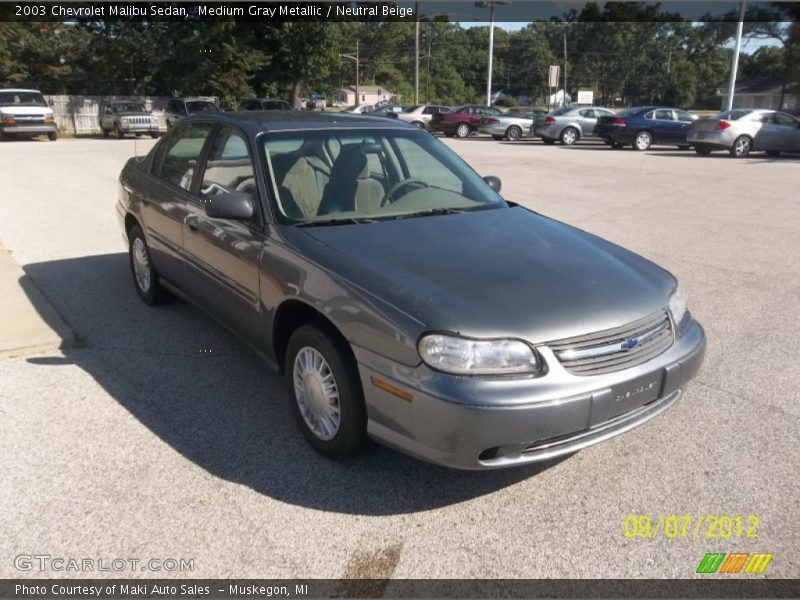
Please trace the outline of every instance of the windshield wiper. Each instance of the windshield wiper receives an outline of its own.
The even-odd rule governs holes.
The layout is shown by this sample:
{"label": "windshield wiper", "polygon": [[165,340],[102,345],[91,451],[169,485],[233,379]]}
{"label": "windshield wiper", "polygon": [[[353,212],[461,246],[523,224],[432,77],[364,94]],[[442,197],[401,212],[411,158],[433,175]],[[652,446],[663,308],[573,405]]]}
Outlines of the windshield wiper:
{"label": "windshield wiper", "polygon": [[395,219],[402,219],[422,216],[441,215],[461,214],[469,211],[469,209],[461,208],[446,208],[443,207],[439,208],[432,208],[418,211],[406,214],[398,215]]}
{"label": "windshield wiper", "polygon": [[310,220],[296,223],[295,226],[299,227],[318,226],[338,225],[349,224],[372,223],[377,221],[374,219],[365,217],[361,218],[351,217],[344,217],[342,218],[334,218]]}

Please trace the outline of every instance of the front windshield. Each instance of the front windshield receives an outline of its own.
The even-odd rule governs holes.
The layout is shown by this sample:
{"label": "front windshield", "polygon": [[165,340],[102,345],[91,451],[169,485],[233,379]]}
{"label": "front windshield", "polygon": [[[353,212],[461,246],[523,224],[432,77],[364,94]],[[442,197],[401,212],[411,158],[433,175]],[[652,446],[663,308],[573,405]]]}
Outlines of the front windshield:
{"label": "front windshield", "polygon": [[204,101],[188,101],[186,103],[187,111],[191,113],[208,112],[217,112],[217,107],[212,102]]}
{"label": "front windshield", "polygon": [[143,104],[134,102],[124,102],[122,103],[115,103],[111,105],[112,110],[114,113],[135,112],[147,112]]}
{"label": "front windshield", "polygon": [[0,106],[37,106],[46,107],[47,103],[41,94],[37,92],[9,91],[0,91]]}
{"label": "front windshield", "polygon": [[272,183],[278,211],[282,222],[303,224],[347,222],[405,217],[442,212],[458,212],[507,206],[505,202],[489,185],[449,148],[429,134],[419,131],[368,129],[339,129],[265,134],[262,138],[263,156],[273,177]]}

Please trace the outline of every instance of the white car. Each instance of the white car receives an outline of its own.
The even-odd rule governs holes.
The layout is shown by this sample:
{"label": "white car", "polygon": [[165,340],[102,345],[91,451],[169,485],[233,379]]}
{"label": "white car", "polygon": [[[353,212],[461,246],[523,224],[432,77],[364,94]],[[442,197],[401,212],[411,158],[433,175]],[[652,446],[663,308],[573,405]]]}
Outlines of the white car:
{"label": "white car", "polygon": [[57,137],[57,127],[53,112],[41,93],[37,90],[25,89],[1,89],[0,94],[0,140],[12,135],[19,135],[31,136],[46,134],[51,141],[55,141]]}
{"label": "white car", "polygon": [[342,111],[343,113],[358,114],[362,114],[366,113],[373,112],[375,106],[368,104],[361,104],[352,106]]}
{"label": "white car", "polygon": [[436,114],[450,111],[450,107],[439,105],[418,105],[409,107],[402,112],[398,114],[398,119],[415,125],[422,129],[427,129],[432,117]]}

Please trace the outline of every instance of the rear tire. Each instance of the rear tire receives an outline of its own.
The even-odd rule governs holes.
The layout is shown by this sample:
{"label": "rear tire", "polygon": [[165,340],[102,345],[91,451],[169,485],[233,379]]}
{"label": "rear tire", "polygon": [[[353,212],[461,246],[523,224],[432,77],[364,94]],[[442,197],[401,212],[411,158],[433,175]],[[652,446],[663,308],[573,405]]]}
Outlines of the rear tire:
{"label": "rear tire", "polygon": [[520,128],[516,126],[512,126],[507,129],[506,134],[506,138],[510,141],[516,141],[521,138],[522,132]]}
{"label": "rear tire", "polygon": [[468,137],[470,132],[470,128],[468,123],[459,123],[456,129],[455,133],[457,137],[462,139]]}
{"label": "rear tire", "polygon": [[159,135],[159,133],[155,132],[153,133],[150,134],[150,135],[152,139],[158,139]]}
{"label": "rear tire", "polygon": [[576,129],[572,127],[567,127],[561,132],[560,139],[561,143],[565,145],[572,145],[576,143],[579,139],[579,135]]}
{"label": "rear tire", "polygon": [[646,151],[651,147],[653,139],[651,134],[646,131],[642,131],[637,133],[634,139],[633,148],[638,151]]}
{"label": "rear tire", "polygon": [[752,149],[752,140],[747,136],[739,136],[734,142],[733,146],[729,150],[730,155],[734,158],[746,158]]}
{"label": "rear tire", "polygon": [[141,228],[136,224],[129,233],[129,263],[135,287],[138,294],[145,303],[152,306],[164,303],[170,297],[168,293],[160,284],[158,273],[152,263],[146,239]]}
{"label": "rear tire", "polygon": [[312,324],[300,326],[292,335],[288,343],[284,368],[291,410],[300,429],[307,442],[319,453],[330,458],[342,458],[355,455],[363,450],[367,441],[367,418],[362,388],[352,353],[345,340],[329,327]]}

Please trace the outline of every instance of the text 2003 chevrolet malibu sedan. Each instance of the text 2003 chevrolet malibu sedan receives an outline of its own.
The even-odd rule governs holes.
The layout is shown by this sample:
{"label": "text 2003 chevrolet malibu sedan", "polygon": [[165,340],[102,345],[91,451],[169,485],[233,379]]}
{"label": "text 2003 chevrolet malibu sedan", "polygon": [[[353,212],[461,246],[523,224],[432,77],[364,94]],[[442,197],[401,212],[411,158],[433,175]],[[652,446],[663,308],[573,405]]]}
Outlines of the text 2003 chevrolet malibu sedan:
{"label": "text 2003 chevrolet malibu sedan", "polygon": [[479,469],[509,466],[548,459],[575,451],[635,427],[675,404],[701,364],[706,340],[701,326],[690,317],[675,278],[651,262],[608,242],[501,199],[497,178],[483,179],[442,143],[411,125],[357,116],[254,113],[217,113],[182,121],[142,159],[131,159],[122,171],[118,213],[129,248],[134,284],[143,301],[154,305],[171,293],[191,301],[230,328],[285,374],[292,411],[307,441],[325,456],[347,456],[361,449],[368,437],[417,457],[456,468]]}

